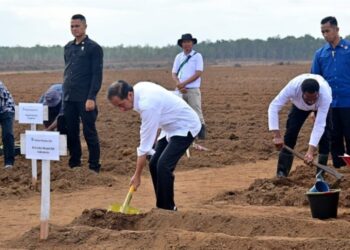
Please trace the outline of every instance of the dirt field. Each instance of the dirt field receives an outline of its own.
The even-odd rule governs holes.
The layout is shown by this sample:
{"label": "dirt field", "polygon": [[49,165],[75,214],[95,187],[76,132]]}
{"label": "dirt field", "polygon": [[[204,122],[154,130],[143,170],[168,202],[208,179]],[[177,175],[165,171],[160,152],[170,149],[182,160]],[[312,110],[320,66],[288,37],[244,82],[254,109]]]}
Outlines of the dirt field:
{"label": "dirt field", "polygon": [[[296,160],[290,178],[283,180],[274,179],[277,154],[271,142],[272,137],[267,130],[267,108],[270,101],[291,78],[309,70],[309,65],[291,65],[227,67],[212,67],[207,69],[203,77],[202,95],[204,113],[208,129],[207,140],[198,143],[209,148],[208,152],[191,149],[191,158],[183,157],[176,170],[175,197],[179,212],[169,212],[156,209],[152,185],[146,168],[140,189],[135,194],[131,204],[144,212],[140,215],[128,216],[105,211],[109,204],[123,201],[128,189],[128,183],[135,166],[140,121],[137,112],[122,113],[109,105],[105,99],[106,89],[111,82],[121,79],[134,83],[141,80],[150,80],[169,88],[173,88],[170,71],[165,69],[112,71],[105,72],[103,86],[98,99],[99,110],[98,127],[101,144],[102,171],[98,176],[87,169],[86,148],[84,144],[83,168],[71,171],[67,166],[67,157],[62,157],[61,162],[52,162],[52,192],[50,234],[47,241],[39,241],[40,193],[30,187],[30,162],[22,156],[17,157],[15,169],[8,171],[0,170],[0,247],[18,249],[250,249],[349,249],[350,237],[348,231],[350,219],[349,207],[350,169],[341,169],[346,178],[340,185],[342,189],[337,219],[322,220],[312,219],[305,193],[313,184],[315,170]],[[0,78],[7,86],[17,102],[32,102],[38,99],[51,83],[61,82],[62,72],[34,73],[0,74]],[[305,152],[312,122],[308,120],[301,132],[296,150]],[[16,140],[29,127],[15,123]],[[282,112],[281,126],[284,127],[288,106]],[[328,182],[334,185],[334,178],[326,176]]]}

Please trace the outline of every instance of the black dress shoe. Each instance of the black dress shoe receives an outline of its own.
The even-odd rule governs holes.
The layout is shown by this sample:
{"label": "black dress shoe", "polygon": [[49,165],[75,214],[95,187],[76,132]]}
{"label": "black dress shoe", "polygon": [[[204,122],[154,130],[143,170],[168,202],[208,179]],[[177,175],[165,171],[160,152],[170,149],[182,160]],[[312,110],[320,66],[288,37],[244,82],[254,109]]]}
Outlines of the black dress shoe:
{"label": "black dress shoe", "polygon": [[101,164],[95,165],[90,164],[89,167],[89,169],[97,173],[99,173],[100,172]]}
{"label": "black dress shoe", "polygon": [[69,167],[72,168],[81,167],[81,163],[69,163]]}
{"label": "black dress shoe", "polygon": [[280,171],[278,171],[276,176],[279,178],[286,178],[287,176],[284,172]]}

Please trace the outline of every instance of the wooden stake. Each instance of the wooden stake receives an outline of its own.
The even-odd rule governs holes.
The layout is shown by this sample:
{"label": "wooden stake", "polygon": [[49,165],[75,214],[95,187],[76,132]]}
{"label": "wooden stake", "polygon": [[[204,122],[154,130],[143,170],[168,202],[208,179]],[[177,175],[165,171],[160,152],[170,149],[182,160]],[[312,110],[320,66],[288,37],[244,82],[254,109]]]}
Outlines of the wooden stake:
{"label": "wooden stake", "polygon": [[45,240],[43,239],[47,239],[49,230],[48,225],[49,227],[48,220],[49,222],[50,208],[50,161],[48,160],[42,160],[42,172],[41,193],[41,214],[40,219],[41,223],[40,232],[40,239]]}
{"label": "wooden stake", "polygon": [[[31,161],[32,165],[32,185],[34,190],[36,190],[37,184],[37,161],[36,159],[32,159]],[[36,124],[31,124],[31,129],[32,131],[36,131]]]}
{"label": "wooden stake", "polygon": [[41,221],[40,228],[40,240],[46,240],[48,238],[49,228],[49,222],[48,220],[46,221]]}
{"label": "wooden stake", "polygon": [[32,164],[32,185],[34,190],[36,190],[37,184],[37,160],[33,159],[31,160]]}
{"label": "wooden stake", "polygon": [[38,191],[38,185],[37,178],[32,177],[32,184],[31,188],[35,191]]}

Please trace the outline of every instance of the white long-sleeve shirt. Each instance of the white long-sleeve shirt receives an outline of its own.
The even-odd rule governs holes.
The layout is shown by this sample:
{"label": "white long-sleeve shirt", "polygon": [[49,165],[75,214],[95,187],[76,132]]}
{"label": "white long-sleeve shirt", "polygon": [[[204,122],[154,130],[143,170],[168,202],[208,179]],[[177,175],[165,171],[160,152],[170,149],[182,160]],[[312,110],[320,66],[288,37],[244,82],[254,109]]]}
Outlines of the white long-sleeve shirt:
{"label": "white long-sleeve shirt", "polygon": [[151,152],[153,144],[156,138],[158,128],[162,129],[162,134],[166,135],[167,139],[173,136],[187,136],[189,132],[190,132],[194,138],[199,132],[201,128],[201,123],[198,116],[192,108],[182,99],[159,85],[149,82],[139,82],[133,87],[134,91],[134,110],[138,112],[141,116],[140,139],[140,144],[137,150],[137,155],[141,156]]}
{"label": "white long-sleeve shirt", "polygon": [[[273,100],[269,105],[268,114],[268,120],[269,130],[279,130],[279,117],[278,113],[287,102],[291,101],[298,109],[306,111],[317,111],[317,113],[312,132],[311,133],[309,144],[313,146],[317,147],[322,135],[323,135],[326,124],[326,120],[328,112],[332,99],[332,93],[327,81],[323,77],[319,75],[311,74],[301,74],[290,81],[280,92]],[[319,97],[315,104],[311,105],[306,104],[301,96],[303,95],[301,87],[302,82],[306,79],[314,79],[318,82],[320,87],[319,92]]]}

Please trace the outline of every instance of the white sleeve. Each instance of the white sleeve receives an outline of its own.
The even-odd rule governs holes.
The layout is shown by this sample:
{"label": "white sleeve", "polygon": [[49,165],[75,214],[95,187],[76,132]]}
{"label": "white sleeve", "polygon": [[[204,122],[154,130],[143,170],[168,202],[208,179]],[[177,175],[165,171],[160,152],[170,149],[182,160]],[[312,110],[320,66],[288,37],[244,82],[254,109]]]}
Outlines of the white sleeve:
{"label": "white sleeve", "polygon": [[203,71],[204,66],[203,63],[203,58],[201,54],[199,53],[197,54],[196,63],[196,71]]}
{"label": "white sleeve", "polygon": [[323,100],[321,104],[317,111],[316,117],[313,128],[311,134],[309,144],[315,147],[317,147],[322,136],[325,130],[327,116],[332,98],[330,96],[326,96],[324,102]]}
{"label": "white sleeve", "polygon": [[160,114],[159,110],[155,109],[148,109],[140,112],[141,117],[140,138],[140,144],[138,148],[137,149],[137,155],[140,156],[144,155],[150,152],[154,143],[156,138],[159,125],[160,118]]}
{"label": "white sleeve", "polygon": [[273,100],[270,104],[269,106],[268,113],[268,122],[269,130],[279,130],[279,117],[278,113],[286,103],[290,100],[293,95],[294,90],[291,84],[289,82]]}
{"label": "white sleeve", "polygon": [[177,55],[174,60],[172,71],[172,73],[177,73],[179,66],[179,58],[178,60],[179,56],[180,55]]}

